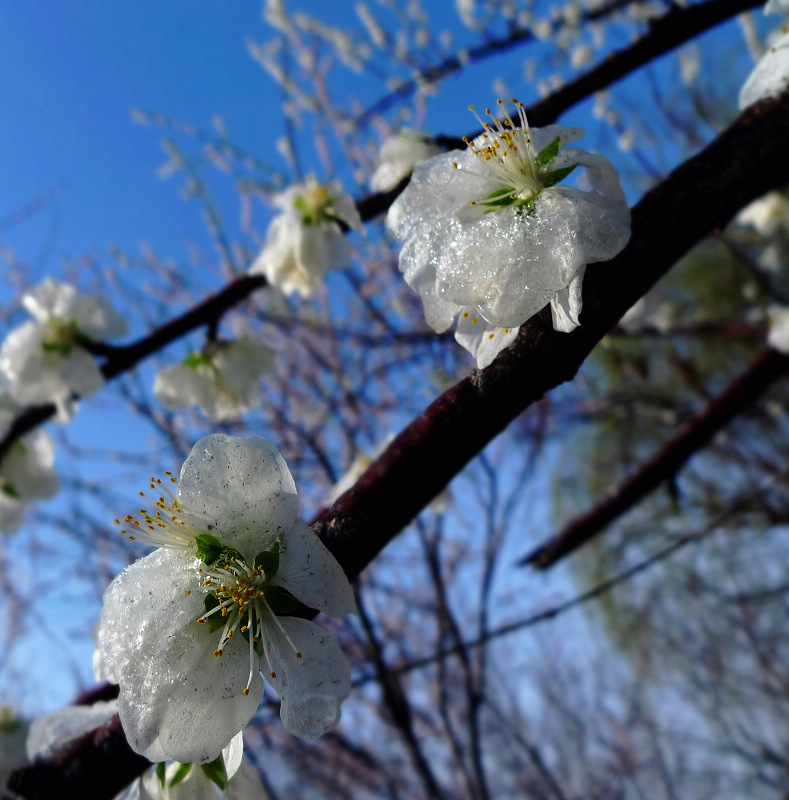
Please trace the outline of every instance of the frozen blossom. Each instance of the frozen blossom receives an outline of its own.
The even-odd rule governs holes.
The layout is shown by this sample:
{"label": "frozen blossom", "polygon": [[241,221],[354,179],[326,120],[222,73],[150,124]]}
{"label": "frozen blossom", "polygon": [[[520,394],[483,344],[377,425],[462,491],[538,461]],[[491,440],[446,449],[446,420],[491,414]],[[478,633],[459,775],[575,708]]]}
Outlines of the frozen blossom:
{"label": "frozen blossom", "polygon": [[248,273],[264,275],[270,283],[288,295],[296,293],[306,298],[311,297],[328,269],[346,269],[351,263],[352,250],[343,232],[344,225],[363,234],[363,225],[352,198],[338,186],[329,187],[319,183],[311,176],[304,184],[297,184],[277,196],[273,202],[283,211],[271,223],[263,249],[251,267]]}
{"label": "frozen blossom", "polygon": [[48,279],[23,297],[23,305],[34,318],[10,333],[0,348],[0,368],[9,382],[9,389],[14,400],[23,405],[57,404],[62,418],[68,419],[72,395],[86,396],[95,393],[103,386],[104,378],[94,357],[85,349],[84,345],[121,336],[126,332],[126,323],[103,298],[93,297],[79,293],[70,285]]}
{"label": "frozen blossom", "polygon": [[[624,247],[630,236],[630,213],[615,170],[604,157],[566,146],[583,137],[583,130],[555,125],[530,130],[522,104],[518,103],[518,121],[505,117],[484,123],[485,131],[463,150],[432,157],[415,170],[409,185],[391,207],[386,223],[392,235],[403,243],[399,264],[407,283],[421,295],[427,323],[439,333],[458,321],[456,340],[474,356],[479,369],[487,366],[500,351],[514,340],[520,325],[549,303],[555,329],[568,332],[577,327],[582,306],[581,288],[586,264],[610,259]],[[589,190],[557,185],[578,167],[584,167]]]}
{"label": "frozen blossom", "polygon": [[216,434],[198,441],[183,466],[176,496],[174,477],[151,481],[153,496],[144,500],[147,507],[120,523],[128,537],[159,548],[130,566],[107,588],[98,636],[97,671],[120,685],[119,714],[131,747],[153,761],[210,762],[250,720],[264,695],[260,669],[281,698],[281,717],[286,730],[303,738],[315,738],[338,724],[341,702],[350,692],[350,668],[335,639],[310,621],[286,615],[302,603],[337,618],[355,610],[354,595],[341,568],[310,528],[297,519],[298,497],[289,469],[273,444],[262,438],[244,439]]}
{"label": "frozen blossom", "polygon": [[[744,109],[760,100],[786,91],[789,86],[789,25],[785,24],[770,36],[767,50],[757,63],[741,90],[739,97],[739,108]],[[789,2],[785,0],[768,0],[764,10],[765,14],[774,14],[789,15]]]}
{"label": "frozen blossom", "polygon": [[737,223],[752,226],[758,233],[767,238],[771,238],[780,232],[789,231],[789,202],[785,196],[779,192],[773,191],[754,201],[744,208],[737,216]]}
{"label": "frozen blossom", "polygon": [[219,341],[211,342],[199,352],[190,353],[184,361],[164,369],[157,374],[154,385],[154,392],[157,398],[166,408],[175,411],[194,405],[199,406],[207,418],[215,422],[225,422],[233,420],[259,405],[258,386],[261,376],[272,369],[275,351],[248,338],[235,341]]}
{"label": "frozen blossom", "polygon": [[371,189],[375,192],[384,192],[392,189],[398,185],[402,179],[410,175],[414,168],[427,159],[441,153],[440,147],[418,132],[408,129],[404,129],[399,132],[386,138],[381,146],[378,164],[370,180]]}
{"label": "frozen blossom", "polygon": [[[42,430],[36,429],[15,441],[0,459],[0,532],[12,533],[21,527],[29,501],[52,497],[60,488],[59,478],[53,469],[54,457],[54,444],[48,434]],[[10,396],[7,390],[0,390],[0,439],[7,434],[20,409]]]}

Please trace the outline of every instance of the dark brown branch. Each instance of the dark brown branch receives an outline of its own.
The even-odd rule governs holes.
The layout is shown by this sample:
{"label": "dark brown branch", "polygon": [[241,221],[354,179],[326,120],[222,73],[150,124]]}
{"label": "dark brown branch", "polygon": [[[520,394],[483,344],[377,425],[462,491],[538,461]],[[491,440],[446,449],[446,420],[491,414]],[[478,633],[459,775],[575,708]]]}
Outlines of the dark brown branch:
{"label": "dark brown branch", "polygon": [[530,565],[540,569],[547,569],[602,532],[607,525],[631,509],[647,495],[666,481],[673,479],[690,458],[703,447],[744,408],[756,399],[775,381],[784,376],[789,368],[789,358],[771,349],[765,349],[747,369],[699,414],[685,424],[673,439],[591,509],[575,518],[553,537],[542,544],[520,562],[520,566]]}
{"label": "dark brown branch", "polygon": [[[676,169],[633,208],[632,238],[623,252],[610,262],[588,266],[584,286],[584,309],[581,326],[570,334],[554,332],[547,308],[523,325],[517,341],[482,372],[475,372],[439,397],[395,439],[349,492],[343,495],[313,526],[350,576],[355,577],[423,509],[476,454],[522,412],[551,389],[572,378],[593,348],[627,311],[685,253],[709,234],[721,230],[742,207],[770,190],[789,183],[789,160],[785,156],[785,144],[789,135],[789,94],[754,105],[703,151]],[[34,790],[40,775],[58,774],[58,797],[102,800],[112,798],[104,782],[107,772],[115,775],[133,756],[122,736],[113,740],[113,747],[102,751],[100,772],[93,764],[97,754],[87,736],[82,747],[69,749],[68,772],[54,771],[52,759],[44,760],[16,773],[14,786],[27,787],[26,800],[50,800],[52,793]]]}
{"label": "dark brown branch", "polygon": [[[601,62],[525,110],[531,125],[537,127],[553,123],[563,112],[597,92],[607,88],[636,70],[706,31],[739,14],[763,4],[760,0],[709,0],[705,3],[686,6],[674,5],[668,13],[651,24],[648,32],[624,49],[612,53]],[[436,137],[436,142],[449,149],[466,147],[462,139],[451,137]]]}

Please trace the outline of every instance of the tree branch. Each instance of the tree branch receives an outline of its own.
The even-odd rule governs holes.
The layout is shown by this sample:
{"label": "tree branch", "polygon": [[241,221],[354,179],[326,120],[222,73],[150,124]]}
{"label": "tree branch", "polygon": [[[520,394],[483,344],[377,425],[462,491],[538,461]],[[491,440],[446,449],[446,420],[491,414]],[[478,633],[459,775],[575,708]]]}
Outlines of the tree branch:
{"label": "tree branch", "polygon": [[531,565],[540,570],[549,568],[603,531],[607,525],[629,510],[665,481],[672,479],[691,457],[706,444],[743,409],[770,387],[774,381],[784,376],[789,368],[789,357],[769,348],[761,353],[749,367],[699,414],[682,426],[676,436],[597,504],[568,523],[558,534],[544,542],[519,562],[519,566]]}

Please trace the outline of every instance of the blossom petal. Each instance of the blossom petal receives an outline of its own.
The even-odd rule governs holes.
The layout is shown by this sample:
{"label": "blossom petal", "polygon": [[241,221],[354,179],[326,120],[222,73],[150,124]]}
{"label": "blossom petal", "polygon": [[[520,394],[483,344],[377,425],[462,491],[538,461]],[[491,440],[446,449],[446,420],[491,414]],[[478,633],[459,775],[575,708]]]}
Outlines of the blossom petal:
{"label": "blossom petal", "polygon": [[519,331],[519,327],[509,328],[502,328],[490,325],[476,312],[467,309],[462,311],[459,317],[455,338],[457,342],[475,358],[478,369],[483,369],[491,364],[497,355],[515,340]]}
{"label": "blossom petal", "polygon": [[282,546],[278,571],[272,583],[286,589],[303,603],[330,616],[338,618],[357,611],[355,599],[349,582],[341,566],[309,526],[298,520],[286,534]]}
{"label": "blossom petal", "polygon": [[222,752],[223,760],[228,779],[232,778],[239,768],[242,762],[244,749],[243,732],[239,732],[233,738],[228,746],[224,748]]}
{"label": "blossom petal", "polygon": [[582,283],[586,268],[585,266],[579,269],[574,277],[566,288],[559,291],[551,301],[551,310],[554,329],[561,332],[570,332],[580,325],[579,318],[583,305],[582,298]]}
{"label": "blossom petal", "polygon": [[281,719],[286,730],[294,735],[307,739],[315,739],[337,725],[341,715],[341,703],[349,694],[351,686],[350,666],[335,638],[310,621],[292,617],[281,617],[276,620],[303,657],[298,659],[292,645],[273,620],[266,621],[262,629],[264,653],[265,675],[281,698]]}
{"label": "blossom petal", "polygon": [[218,433],[204,438],[196,444],[182,467],[180,479],[179,496],[184,518],[196,527],[211,532],[225,544],[238,550],[250,560],[282,530],[286,531],[294,524],[298,510],[298,497],[293,479],[284,460],[272,443],[261,437],[245,439]]}
{"label": "blossom petal", "polygon": [[250,669],[248,646],[239,635],[226,644],[222,657],[212,655],[219,642],[219,632],[211,634],[207,626],[196,623],[203,610],[203,596],[199,590],[200,579],[193,559],[183,550],[158,550],[129,567],[111,585],[106,594],[98,636],[101,667],[120,684],[119,713],[130,747],[154,762],[166,758],[184,762],[205,762],[215,759],[252,717],[262,697],[263,683],[255,668],[248,697],[243,695]]}
{"label": "blossom petal", "polygon": [[772,45],[758,62],[743,86],[739,96],[739,108],[743,110],[761,99],[771,96],[780,94],[789,87],[789,32],[787,32]]}

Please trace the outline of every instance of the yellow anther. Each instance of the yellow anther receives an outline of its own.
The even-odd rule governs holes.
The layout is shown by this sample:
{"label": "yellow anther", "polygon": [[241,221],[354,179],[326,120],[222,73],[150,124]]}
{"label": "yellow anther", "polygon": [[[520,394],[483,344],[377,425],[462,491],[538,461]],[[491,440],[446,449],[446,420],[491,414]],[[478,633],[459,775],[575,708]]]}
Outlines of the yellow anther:
{"label": "yellow anther", "polygon": [[188,597],[191,593],[191,591],[187,589],[186,591],[185,589],[185,593]]}
{"label": "yellow anther", "polygon": [[272,679],[276,679],[277,675],[276,676],[276,672],[272,671],[270,674]]}

